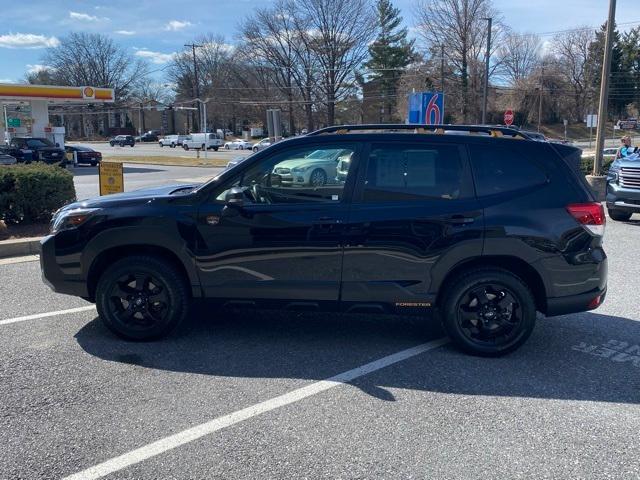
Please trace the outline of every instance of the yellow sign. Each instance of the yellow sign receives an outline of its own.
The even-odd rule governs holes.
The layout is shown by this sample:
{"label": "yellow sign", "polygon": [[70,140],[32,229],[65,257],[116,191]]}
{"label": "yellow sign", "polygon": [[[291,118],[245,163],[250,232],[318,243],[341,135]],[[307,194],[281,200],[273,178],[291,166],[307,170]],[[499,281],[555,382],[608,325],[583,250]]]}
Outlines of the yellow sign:
{"label": "yellow sign", "polygon": [[99,173],[100,195],[105,195],[124,192],[123,169],[122,163],[110,162],[100,162]]}

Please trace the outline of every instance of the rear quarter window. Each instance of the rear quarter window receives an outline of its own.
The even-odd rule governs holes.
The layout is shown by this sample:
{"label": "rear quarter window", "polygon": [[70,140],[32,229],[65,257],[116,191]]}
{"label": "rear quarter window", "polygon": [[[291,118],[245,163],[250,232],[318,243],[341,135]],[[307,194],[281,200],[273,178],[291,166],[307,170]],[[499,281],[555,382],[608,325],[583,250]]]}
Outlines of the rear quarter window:
{"label": "rear quarter window", "polygon": [[537,186],[542,186],[548,182],[548,176],[540,162],[535,159],[536,155],[540,153],[540,149],[528,142],[522,141],[516,146],[472,145],[470,147],[473,171],[478,195],[483,196],[493,195],[533,188]]}

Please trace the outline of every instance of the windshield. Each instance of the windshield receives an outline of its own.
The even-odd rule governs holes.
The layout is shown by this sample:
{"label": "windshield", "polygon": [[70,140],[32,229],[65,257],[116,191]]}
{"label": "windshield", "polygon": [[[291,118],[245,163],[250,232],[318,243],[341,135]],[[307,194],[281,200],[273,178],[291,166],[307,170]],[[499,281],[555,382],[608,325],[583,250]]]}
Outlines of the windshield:
{"label": "windshield", "polygon": [[28,147],[32,148],[51,147],[55,146],[53,143],[46,139],[40,138],[35,138],[31,139],[28,139],[26,142]]}

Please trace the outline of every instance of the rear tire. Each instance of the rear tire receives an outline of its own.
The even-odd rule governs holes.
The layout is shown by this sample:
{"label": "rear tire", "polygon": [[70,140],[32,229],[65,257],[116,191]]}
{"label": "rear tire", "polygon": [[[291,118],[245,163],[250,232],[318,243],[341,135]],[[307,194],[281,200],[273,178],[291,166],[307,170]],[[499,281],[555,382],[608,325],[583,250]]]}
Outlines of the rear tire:
{"label": "rear tire", "polygon": [[129,340],[142,341],[157,339],[167,335],[187,318],[191,301],[187,282],[175,267],[160,258],[152,256],[130,256],[119,260],[105,270],[100,277],[96,289],[96,305],[99,316],[109,330],[121,337]]}
{"label": "rear tire", "polygon": [[159,146],[162,148],[164,146],[162,142],[159,142]]}
{"label": "rear tire", "polygon": [[536,308],[533,294],[526,284],[518,277],[507,271],[495,268],[472,270],[459,276],[451,281],[444,295],[440,311],[443,327],[455,345],[460,349],[473,355],[495,357],[507,354],[519,348],[530,336],[535,325],[536,315]]}
{"label": "rear tire", "polygon": [[183,149],[186,151],[190,150],[189,149],[189,146],[187,145],[183,145]]}
{"label": "rear tire", "polygon": [[627,221],[631,219],[632,213],[624,212],[619,210],[609,209],[608,208],[608,213],[611,219],[617,221]]}

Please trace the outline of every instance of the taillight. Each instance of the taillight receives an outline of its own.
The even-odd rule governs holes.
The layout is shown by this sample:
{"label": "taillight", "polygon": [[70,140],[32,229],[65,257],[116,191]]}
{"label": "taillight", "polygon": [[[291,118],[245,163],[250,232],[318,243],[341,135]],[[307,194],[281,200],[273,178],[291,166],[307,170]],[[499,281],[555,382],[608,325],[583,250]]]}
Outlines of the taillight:
{"label": "taillight", "polygon": [[603,236],[604,234],[606,219],[603,206],[597,202],[591,202],[589,203],[571,204],[566,207],[568,212],[584,227],[596,236]]}

